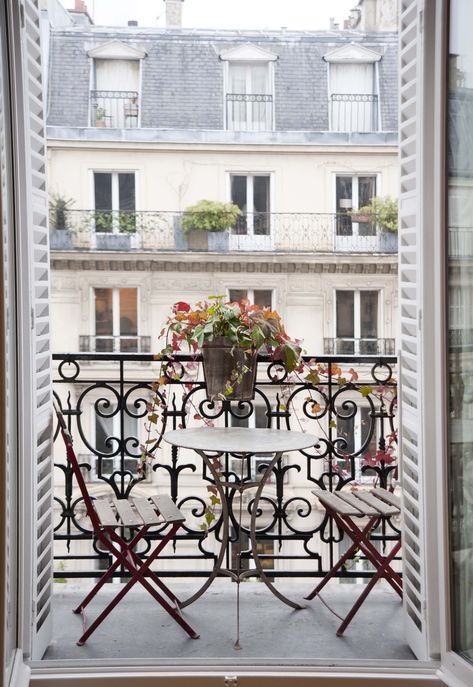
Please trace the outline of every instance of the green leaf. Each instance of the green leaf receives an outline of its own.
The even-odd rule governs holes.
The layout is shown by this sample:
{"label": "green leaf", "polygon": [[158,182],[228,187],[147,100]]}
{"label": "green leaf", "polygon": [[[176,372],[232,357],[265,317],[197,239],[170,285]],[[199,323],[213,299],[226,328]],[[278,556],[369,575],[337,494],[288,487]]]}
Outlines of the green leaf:
{"label": "green leaf", "polygon": [[373,387],[371,386],[364,386],[360,388],[360,392],[362,396],[366,398],[367,397],[373,392]]}
{"label": "green leaf", "polygon": [[329,428],[334,429],[336,429],[337,425],[336,421],[332,419],[329,423]]}

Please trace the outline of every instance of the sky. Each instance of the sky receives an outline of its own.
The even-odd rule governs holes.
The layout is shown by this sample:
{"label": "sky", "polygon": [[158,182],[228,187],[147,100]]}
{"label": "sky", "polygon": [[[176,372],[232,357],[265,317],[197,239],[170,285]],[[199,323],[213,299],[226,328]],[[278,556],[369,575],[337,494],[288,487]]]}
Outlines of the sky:
{"label": "sky", "polygon": [[[358,4],[358,0],[183,0],[183,28],[257,29],[280,29],[284,27],[290,30],[324,30],[329,28],[331,16],[343,27],[343,19],[348,18],[349,10]],[[86,0],[87,7],[96,24],[104,24],[116,26],[125,26],[128,20],[137,20],[140,26],[165,27],[165,12],[163,0]],[[74,0],[61,0],[66,7],[74,7]]]}

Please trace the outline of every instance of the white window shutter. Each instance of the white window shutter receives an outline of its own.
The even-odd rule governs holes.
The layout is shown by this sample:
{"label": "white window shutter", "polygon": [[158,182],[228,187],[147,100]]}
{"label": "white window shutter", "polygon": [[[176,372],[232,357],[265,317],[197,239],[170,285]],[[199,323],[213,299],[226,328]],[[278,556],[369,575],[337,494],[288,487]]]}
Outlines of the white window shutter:
{"label": "white window shutter", "polygon": [[15,50],[21,54],[21,61],[16,63],[14,77],[14,102],[18,147],[16,151],[18,186],[16,200],[18,221],[16,228],[18,313],[18,382],[21,393],[19,401],[19,436],[24,485],[23,490],[25,599],[31,599],[31,608],[27,610],[23,628],[23,645],[25,653],[35,659],[41,658],[50,641],[51,631],[52,572],[53,566],[51,428],[51,392],[49,330],[49,253],[47,223],[46,158],[40,35],[40,14],[38,0],[23,0],[23,8],[12,3],[12,19],[17,29]]}
{"label": "white window shutter", "polygon": [[426,405],[424,399],[425,387],[424,333],[422,323],[423,301],[423,282],[427,265],[423,264],[423,182],[424,172],[422,168],[424,138],[425,50],[422,22],[424,9],[424,0],[402,0],[400,34],[400,163],[401,171],[399,249],[400,339],[400,390],[399,405],[400,417],[401,475],[403,506],[403,564],[405,628],[407,641],[418,658],[425,661],[436,652],[426,612],[429,589],[428,575],[434,573],[428,569],[426,545],[429,525],[425,501],[427,473],[425,445]]}

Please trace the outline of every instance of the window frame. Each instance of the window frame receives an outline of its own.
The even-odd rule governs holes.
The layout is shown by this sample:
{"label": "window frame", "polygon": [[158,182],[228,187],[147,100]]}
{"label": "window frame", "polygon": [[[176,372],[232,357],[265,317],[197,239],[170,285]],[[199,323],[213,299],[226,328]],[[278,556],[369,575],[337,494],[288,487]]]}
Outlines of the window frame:
{"label": "window frame", "polygon": [[[253,59],[249,56],[238,59],[226,59],[224,63],[223,104],[223,127],[225,131],[239,132],[244,131],[275,131],[275,87],[274,58],[269,57],[266,59]],[[227,96],[230,92],[230,81],[231,83],[230,69],[232,65],[238,65],[246,67],[245,89],[245,95],[252,93],[247,91],[251,67],[265,65],[267,68],[267,77],[268,95],[272,95],[271,106],[271,114],[266,120],[268,128],[261,129],[250,127],[243,129],[234,128],[230,126],[227,103]],[[251,124],[254,123],[252,119]]]}
{"label": "window frame", "polygon": [[357,342],[364,340],[369,341],[373,339],[360,336],[361,328],[361,292],[376,291],[378,295],[377,314],[377,329],[378,333],[376,341],[384,338],[384,289],[381,287],[372,286],[349,288],[334,286],[333,291],[333,323],[334,339],[338,341],[338,339],[349,341],[351,338],[343,337],[339,337],[337,333],[337,296],[338,292],[353,292],[354,296],[353,309],[354,355],[362,355],[357,349]]}
{"label": "window frame", "polygon": [[[139,177],[138,170],[134,169],[116,169],[93,167],[90,171],[89,194],[91,212],[96,213],[95,188],[95,174],[111,174],[111,194],[112,232],[98,232],[94,230],[94,235],[103,233],[117,235],[135,237],[138,232],[137,227],[133,233],[119,231],[118,213],[120,212],[119,203],[119,174],[134,174],[134,210],[129,212],[139,213],[139,206],[138,202],[139,194]],[[116,213],[117,219],[114,218]]]}
{"label": "window frame", "polygon": [[[89,301],[90,303],[90,327],[89,331],[94,332],[91,336],[93,336],[96,342],[97,338],[104,340],[112,339],[113,348],[112,352],[121,352],[121,345],[117,349],[117,342],[121,344],[122,339],[127,340],[137,339],[137,351],[140,347],[140,299],[140,286],[128,285],[124,287],[116,286],[112,286],[108,284],[99,285],[90,285]],[[120,292],[121,288],[134,289],[136,293],[136,305],[137,335],[124,335],[120,334]],[[96,289],[108,289],[112,291],[112,335],[96,335]]]}

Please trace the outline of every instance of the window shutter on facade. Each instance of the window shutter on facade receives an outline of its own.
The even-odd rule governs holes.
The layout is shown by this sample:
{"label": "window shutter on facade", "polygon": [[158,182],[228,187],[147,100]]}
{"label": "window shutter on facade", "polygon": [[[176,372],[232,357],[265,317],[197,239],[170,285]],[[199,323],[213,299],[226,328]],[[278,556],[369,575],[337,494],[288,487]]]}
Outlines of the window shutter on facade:
{"label": "window shutter on facade", "polygon": [[21,392],[19,403],[19,434],[21,467],[23,474],[24,577],[26,586],[25,599],[31,598],[31,609],[26,609],[23,631],[23,645],[25,653],[35,659],[41,658],[50,640],[53,555],[52,542],[51,394],[49,332],[49,253],[47,224],[46,153],[43,101],[43,78],[41,65],[40,18],[38,0],[23,0],[23,12],[15,2],[10,5],[17,43],[13,47],[18,59],[14,67],[14,100],[17,140],[15,175],[18,181],[15,201],[17,218],[16,237],[18,328],[18,381]]}
{"label": "window shutter on facade", "polygon": [[435,606],[433,594],[429,594],[436,572],[428,561],[430,552],[428,545],[434,518],[429,518],[428,513],[433,496],[428,484],[434,466],[427,466],[426,435],[426,392],[429,378],[422,319],[425,294],[423,285],[427,278],[424,248],[428,223],[423,212],[423,181],[426,175],[423,167],[425,126],[426,50],[423,27],[424,15],[424,0],[402,0],[400,34],[400,165],[401,171],[399,245],[400,343],[400,396],[399,400],[401,461],[401,480],[403,504],[403,557],[404,603],[406,638],[417,657],[424,661],[437,653],[433,617],[427,618],[427,601]]}

